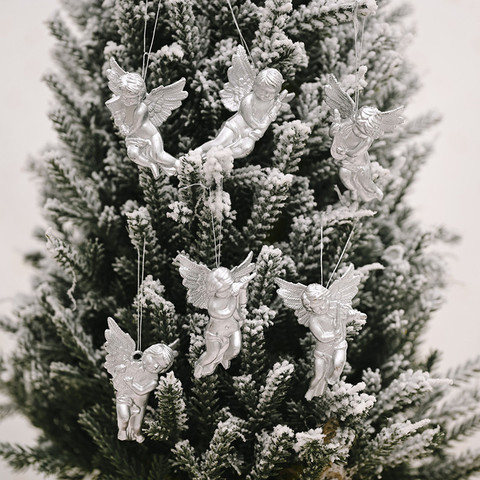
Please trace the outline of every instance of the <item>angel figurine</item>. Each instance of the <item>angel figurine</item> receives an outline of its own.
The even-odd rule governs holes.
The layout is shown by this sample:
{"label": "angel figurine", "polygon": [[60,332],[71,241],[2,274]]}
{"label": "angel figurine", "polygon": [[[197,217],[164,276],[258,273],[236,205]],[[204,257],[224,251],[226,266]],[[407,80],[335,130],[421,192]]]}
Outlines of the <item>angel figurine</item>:
{"label": "angel figurine", "polygon": [[340,163],[340,177],[343,183],[352,193],[354,200],[358,196],[361,200],[368,201],[383,198],[383,191],[373,182],[368,151],[374,140],[386,133],[392,132],[398,125],[403,123],[405,119],[401,116],[404,106],[383,113],[374,107],[364,106],[356,112],[354,100],[341,88],[334,75],[329,75],[329,82],[325,87],[325,100],[329,107],[334,110],[334,122],[330,130],[333,140],[331,151],[332,157]]}
{"label": "angel figurine", "polygon": [[182,254],[177,255],[174,261],[179,267],[179,271],[183,279],[183,284],[187,289],[187,300],[198,308],[207,309],[210,319],[205,332],[206,350],[196,362],[194,372],[195,378],[211,375],[220,362],[225,369],[229,368],[231,360],[237,356],[241,348],[241,327],[244,320],[242,309],[247,305],[247,285],[254,276],[255,264],[251,262],[254,253],[250,252],[246,259],[238,266],[230,270],[224,267],[219,267],[212,270],[205,266],[192,261]]}
{"label": "angel figurine", "polygon": [[346,337],[346,325],[356,318],[364,320],[366,315],[352,308],[351,303],[358,290],[360,277],[350,266],[344,275],[333,283],[330,288],[326,288],[319,284],[311,284],[307,286],[300,283],[295,284],[277,278],[276,283],[280,287],[277,291],[278,295],[283,299],[286,306],[294,310],[299,323],[308,327],[316,340],[314,352],[314,375],[309,388],[305,395],[306,400],[310,400],[316,396],[320,396],[324,393],[327,383],[331,385],[339,381],[346,361],[347,342]]}
{"label": "angel figurine", "polygon": [[108,328],[105,332],[106,343],[105,348],[107,352],[105,364],[105,368],[113,376],[113,383],[116,393],[116,403],[118,430],[118,440],[134,440],[141,444],[145,439],[141,432],[142,424],[149,395],[158,385],[158,375],[170,368],[176,355],[173,345],[155,344],[147,348],[143,353],[135,350],[135,343],[129,334],[122,331],[113,318],[108,317]]}
{"label": "angel figurine", "polygon": [[173,110],[179,107],[181,103],[189,94],[183,90],[186,80],[183,78],[168,86],[160,86],[147,93],[145,82],[141,75],[124,71],[112,56],[110,60],[111,69],[107,69],[108,85],[114,96],[105,103],[113,115],[115,124],[126,138],[127,154],[131,160],[141,166],[150,168],[155,179],[160,176],[159,168],[167,175],[172,175],[176,173],[177,159],[165,151],[161,135],[157,129],[170,115]]}
{"label": "angel figurine", "polygon": [[253,151],[256,142],[262,137],[270,125],[276,118],[278,114],[295,95],[281,89],[284,81],[282,74],[275,68],[266,68],[257,74],[248,59],[245,50],[242,46],[238,46],[232,58],[232,65],[227,72],[228,80],[220,94],[223,104],[227,109],[236,113],[224,123],[216,137],[198,148],[201,153],[205,153],[215,146],[219,146],[231,149],[233,158],[244,158]]}

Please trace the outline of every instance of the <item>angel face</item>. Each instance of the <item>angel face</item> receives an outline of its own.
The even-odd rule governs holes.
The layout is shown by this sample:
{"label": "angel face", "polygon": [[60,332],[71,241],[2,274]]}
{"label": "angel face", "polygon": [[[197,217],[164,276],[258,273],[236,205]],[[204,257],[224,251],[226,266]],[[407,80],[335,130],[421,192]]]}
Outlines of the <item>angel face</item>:
{"label": "angel face", "polygon": [[144,369],[151,373],[157,374],[162,372],[168,369],[173,364],[174,356],[173,350],[169,346],[162,344],[155,344],[146,349],[144,353],[142,358],[142,362]]}
{"label": "angel face", "polygon": [[278,90],[273,87],[265,86],[261,85],[261,86],[254,87],[254,93],[256,97],[263,101],[270,101],[274,99],[278,94]]}
{"label": "angel face", "polygon": [[326,288],[319,284],[310,284],[306,289],[302,296],[302,301],[306,309],[313,312],[321,315],[325,314],[329,311],[330,307],[329,292]]}
{"label": "angel face", "polygon": [[253,87],[253,91],[256,97],[263,101],[271,101],[280,93],[283,82],[283,77],[279,71],[273,68],[268,68],[261,71],[257,76],[254,83]]}

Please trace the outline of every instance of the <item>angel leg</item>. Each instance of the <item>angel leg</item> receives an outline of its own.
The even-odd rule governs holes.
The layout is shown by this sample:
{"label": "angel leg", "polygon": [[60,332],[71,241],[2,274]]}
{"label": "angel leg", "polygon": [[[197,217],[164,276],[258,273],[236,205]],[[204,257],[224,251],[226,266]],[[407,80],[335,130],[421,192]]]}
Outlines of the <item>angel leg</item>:
{"label": "angel leg", "polygon": [[347,342],[344,339],[340,344],[336,346],[333,356],[333,370],[331,374],[328,379],[328,383],[332,385],[338,382],[343,371],[346,361]]}
{"label": "angel leg", "polygon": [[139,147],[135,145],[127,145],[127,154],[130,159],[135,163],[140,166],[146,167],[150,168],[155,179],[158,179],[160,175],[159,171],[158,166],[153,160],[144,155]]}
{"label": "angel leg", "polygon": [[376,185],[372,179],[372,175],[370,165],[362,166],[357,174],[357,181],[360,187],[359,192],[360,198],[361,198],[367,201],[377,198],[380,201],[383,197],[383,193],[381,189]]}
{"label": "angel leg", "polygon": [[219,132],[215,138],[211,140],[200,146],[198,150],[202,153],[207,153],[212,147],[216,146],[229,147],[237,140],[237,136],[233,130],[226,125],[221,127]]}
{"label": "angel leg", "polygon": [[162,139],[160,134],[156,134],[151,138],[152,148],[152,152],[156,162],[162,169],[166,175],[170,176],[176,174],[176,169],[177,159],[165,151]]}
{"label": "angel leg", "polygon": [[199,358],[195,365],[194,374],[195,378],[200,378],[200,377],[212,374],[218,364],[222,361],[223,355],[229,345],[228,337],[221,337],[206,331],[205,337],[206,345],[206,350]]}
{"label": "angel leg", "polygon": [[249,137],[245,137],[240,139],[228,147],[232,148],[231,149],[234,158],[243,158],[250,154],[253,150],[255,146],[255,140]]}
{"label": "angel leg", "polygon": [[130,418],[131,414],[130,413],[130,408],[128,404],[122,403],[117,399],[116,409],[117,411],[117,415],[118,433],[117,438],[120,440],[128,440],[127,432],[127,428]]}
{"label": "angel leg", "polygon": [[353,180],[354,176],[354,174],[351,170],[341,167],[340,167],[339,171],[339,175],[342,182],[345,187],[350,191],[352,195],[352,199],[355,201],[356,200],[358,196],[357,187],[355,184]]}
{"label": "angel leg", "polygon": [[373,181],[369,165],[365,166],[356,166],[354,171],[343,167],[340,168],[339,174],[344,185],[352,192],[352,196],[356,198],[357,196],[364,201],[369,201],[376,198],[380,200],[383,196],[383,193],[377,185]]}
{"label": "angel leg", "polygon": [[327,371],[331,362],[331,358],[319,352],[315,351],[315,359],[314,363],[315,371],[313,379],[312,379],[308,390],[305,395],[306,400],[310,400],[316,396],[320,396],[324,393],[326,385],[326,381]]}
{"label": "angel leg", "polygon": [[141,432],[142,423],[145,413],[145,406],[140,406],[136,409],[135,413],[131,415],[129,425],[129,429],[131,436],[131,440],[135,440],[139,443],[142,443],[145,439]]}
{"label": "angel leg", "polygon": [[240,330],[236,330],[229,338],[229,344],[227,350],[224,352],[223,357],[221,362],[223,367],[227,370],[230,366],[231,360],[236,357],[239,353],[241,349],[241,334]]}

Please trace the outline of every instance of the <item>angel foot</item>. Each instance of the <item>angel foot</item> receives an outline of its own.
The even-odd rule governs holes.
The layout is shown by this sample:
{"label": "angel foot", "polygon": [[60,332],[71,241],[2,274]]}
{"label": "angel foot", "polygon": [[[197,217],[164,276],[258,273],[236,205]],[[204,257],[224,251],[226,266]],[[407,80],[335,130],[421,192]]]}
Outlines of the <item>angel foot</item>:
{"label": "angel foot", "polygon": [[225,370],[229,369],[229,368],[231,364],[231,360],[229,359],[223,359],[221,363]]}
{"label": "angel foot", "polygon": [[310,387],[306,393],[305,398],[310,401],[313,397],[321,396],[325,392],[326,384],[325,380],[310,385]]}
{"label": "angel foot", "polygon": [[200,377],[211,375],[214,371],[218,363],[216,363],[212,362],[212,363],[205,365],[198,364],[195,366],[194,375],[195,378],[202,378]]}
{"label": "angel foot", "polygon": [[143,443],[145,441],[145,437],[144,436],[140,434],[135,436],[135,440],[139,443]]}
{"label": "angel foot", "polygon": [[117,437],[119,440],[124,441],[128,439],[127,434],[125,430],[121,430],[123,431],[119,431]]}
{"label": "angel foot", "polygon": [[159,170],[159,166],[156,163],[152,162],[149,166],[151,170],[153,176],[156,181],[160,176]]}

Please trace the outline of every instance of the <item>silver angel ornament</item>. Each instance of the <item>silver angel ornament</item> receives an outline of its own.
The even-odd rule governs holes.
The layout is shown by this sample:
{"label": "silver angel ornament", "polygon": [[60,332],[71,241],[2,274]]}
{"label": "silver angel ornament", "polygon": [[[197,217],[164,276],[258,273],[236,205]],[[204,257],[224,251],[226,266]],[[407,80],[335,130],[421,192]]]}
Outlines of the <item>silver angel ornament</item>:
{"label": "silver angel ornament", "polygon": [[241,348],[241,327],[244,321],[243,310],[247,302],[247,285],[255,275],[255,265],[251,260],[254,253],[250,252],[246,259],[238,266],[231,269],[220,267],[211,270],[204,265],[195,263],[182,254],[177,255],[174,261],[179,267],[179,271],[183,279],[183,284],[187,289],[187,300],[196,307],[207,310],[210,318],[204,334],[206,350],[196,362],[194,372],[195,378],[199,378],[213,373],[219,363],[226,369],[229,368],[231,360],[237,356]]}
{"label": "silver angel ornament", "polygon": [[227,72],[228,80],[220,94],[223,104],[227,109],[236,113],[225,122],[215,138],[198,148],[201,153],[205,153],[215,146],[219,146],[230,149],[234,158],[244,158],[253,151],[255,144],[264,134],[270,125],[276,118],[278,114],[295,95],[281,89],[284,81],[282,74],[276,69],[272,68],[264,69],[257,74],[254,68],[250,63],[245,50],[242,46],[238,46],[232,58],[232,65]]}
{"label": "silver angel ornament", "polygon": [[333,137],[331,152],[332,157],[340,163],[340,177],[345,187],[351,191],[354,199],[358,197],[364,201],[383,198],[383,191],[373,182],[368,151],[374,140],[386,133],[392,132],[396,127],[405,121],[401,115],[404,106],[385,112],[381,112],[376,107],[364,106],[356,112],[355,103],[349,95],[342,89],[334,76],[329,74],[329,82],[325,87],[325,100],[327,104],[335,113],[335,119],[329,132]]}
{"label": "silver angel ornament", "polygon": [[147,93],[144,79],[137,73],[128,73],[119,66],[115,59],[110,58],[110,67],[107,71],[108,85],[114,96],[105,103],[112,114],[116,125],[125,137],[128,158],[140,166],[150,168],[155,179],[159,178],[161,169],[166,175],[172,175],[176,173],[177,159],[165,151],[162,138],[157,128],[169,117],[173,110],[179,107],[181,103],[189,94],[183,90],[186,80],[183,78],[168,86],[160,86]]}
{"label": "silver angel ornament", "polygon": [[113,318],[108,317],[108,328],[105,332],[106,344],[105,342],[106,356],[105,367],[113,379],[113,385],[116,392],[116,404],[118,431],[118,440],[132,440],[142,443],[145,439],[141,432],[142,425],[149,395],[158,385],[158,375],[170,368],[177,353],[172,349],[173,345],[155,344],[147,348],[143,353],[135,349],[135,342],[128,333],[123,332]]}
{"label": "silver angel ornament", "polygon": [[358,290],[360,276],[356,273],[351,265],[344,275],[327,288],[319,284],[311,284],[307,286],[300,283],[293,283],[277,278],[276,283],[280,287],[277,291],[278,295],[282,298],[286,306],[294,310],[299,323],[308,327],[316,340],[314,352],[314,376],[304,397],[309,400],[324,393],[327,383],[331,385],[338,382],[345,366],[347,349],[346,332],[346,325],[355,318],[365,319],[366,315],[352,308],[351,303]]}

